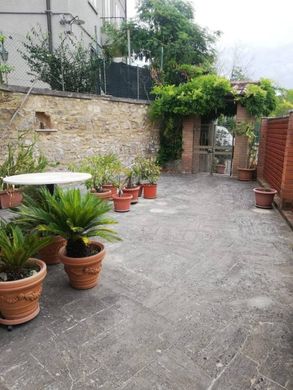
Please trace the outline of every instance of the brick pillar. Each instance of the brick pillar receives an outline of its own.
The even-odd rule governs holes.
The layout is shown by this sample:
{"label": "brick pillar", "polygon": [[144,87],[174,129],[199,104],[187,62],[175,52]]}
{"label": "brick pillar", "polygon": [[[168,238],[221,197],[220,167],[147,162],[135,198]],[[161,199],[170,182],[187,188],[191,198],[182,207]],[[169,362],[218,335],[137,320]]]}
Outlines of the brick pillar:
{"label": "brick pillar", "polygon": [[194,135],[194,131],[195,123],[197,123],[198,119],[198,118],[191,116],[193,117],[188,117],[183,121],[182,138],[183,149],[182,156],[182,173],[192,173],[193,169],[193,153]]}
{"label": "brick pillar", "polygon": [[237,176],[238,172],[237,170],[239,166],[241,168],[246,168],[247,166],[248,152],[248,137],[243,135],[236,135],[235,137],[234,148],[233,163],[232,170],[232,174],[233,176]]}
{"label": "brick pillar", "polygon": [[[234,149],[233,161],[232,168],[232,175],[237,177],[237,167],[245,168],[247,167],[248,149],[248,136],[237,136],[237,134],[235,138]],[[254,119],[240,103],[237,104],[236,121],[237,123],[242,122],[253,122]]]}
{"label": "brick pillar", "polygon": [[291,112],[289,117],[287,134],[285,151],[283,169],[283,173],[282,178],[280,195],[281,201],[281,208],[287,209],[291,209],[293,206],[293,112]]}
{"label": "brick pillar", "polygon": [[194,123],[193,142],[193,158],[192,173],[198,173],[199,171],[199,164],[200,162],[199,157],[200,159],[199,150],[200,139],[201,127],[201,118],[199,117],[195,117],[194,119]]}
{"label": "brick pillar", "polygon": [[267,139],[268,123],[268,119],[266,118],[262,118],[260,131],[259,140],[258,156],[257,169],[257,178],[263,180],[263,174],[265,162],[266,146]]}

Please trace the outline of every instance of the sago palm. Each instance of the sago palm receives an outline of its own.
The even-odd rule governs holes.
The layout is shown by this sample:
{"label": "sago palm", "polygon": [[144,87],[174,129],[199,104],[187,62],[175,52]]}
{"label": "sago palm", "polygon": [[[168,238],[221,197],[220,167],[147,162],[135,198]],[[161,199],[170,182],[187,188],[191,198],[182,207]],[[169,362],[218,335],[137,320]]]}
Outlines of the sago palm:
{"label": "sago palm", "polygon": [[34,206],[33,202],[30,203],[26,202],[19,210],[19,223],[34,226],[34,230],[53,235],[59,235],[67,239],[66,255],[70,257],[83,257],[87,256],[87,246],[89,243],[89,237],[99,236],[109,241],[119,240],[118,234],[104,225],[106,225],[118,223],[114,220],[104,216],[112,208],[109,204],[89,193],[83,194],[77,189],[73,189],[65,191],[57,189],[53,195],[45,188],[41,188],[40,191],[43,206],[38,205]]}

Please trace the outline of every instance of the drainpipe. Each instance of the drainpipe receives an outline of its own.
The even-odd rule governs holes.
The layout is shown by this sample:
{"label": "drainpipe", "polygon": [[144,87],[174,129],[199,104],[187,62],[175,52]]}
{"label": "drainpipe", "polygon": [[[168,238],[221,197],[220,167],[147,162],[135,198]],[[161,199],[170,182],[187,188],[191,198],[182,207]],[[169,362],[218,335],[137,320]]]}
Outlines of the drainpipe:
{"label": "drainpipe", "polygon": [[51,4],[51,0],[46,0],[46,12],[45,10],[47,17],[47,24],[49,49],[52,54],[53,51],[53,45],[52,28],[52,15]]}

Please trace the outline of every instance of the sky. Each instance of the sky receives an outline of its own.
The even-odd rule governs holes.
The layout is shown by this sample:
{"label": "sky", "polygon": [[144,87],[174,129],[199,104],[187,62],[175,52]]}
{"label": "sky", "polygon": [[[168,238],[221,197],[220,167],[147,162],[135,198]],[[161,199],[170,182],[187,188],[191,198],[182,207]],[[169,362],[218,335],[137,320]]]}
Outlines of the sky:
{"label": "sky", "polygon": [[[243,1],[231,0],[191,0],[194,10],[196,23],[212,31],[221,30],[222,35],[218,42],[219,60],[223,69],[223,73],[228,72],[231,65],[231,60],[236,50],[239,63],[244,67],[251,78],[267,77],[272,78],[278,85],[288,88],[293,88],[293,0],[247,0]],[[128,0],[128,17],[135,17],[135,0]]]}

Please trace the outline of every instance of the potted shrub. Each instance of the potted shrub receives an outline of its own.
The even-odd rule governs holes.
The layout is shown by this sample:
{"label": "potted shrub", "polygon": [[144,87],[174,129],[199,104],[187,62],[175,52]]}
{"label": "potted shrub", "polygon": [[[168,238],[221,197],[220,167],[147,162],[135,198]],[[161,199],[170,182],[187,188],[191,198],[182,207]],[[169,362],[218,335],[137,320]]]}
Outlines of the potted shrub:
{"label": "potted shrub", "polygon": [[143,177],[147,182],[148,183],[144,183],[144,195],[143,195],[145,199],[153,199],[157,197],[157,180],[159,179],[160,173],[160,166],[150,159],[146,159],[145,161],[143,173]]}
{"label": "potted shrub", "polygon": [[121,162],[117,156],[115,154],[111,153],[111,154],[104,155],[103,158],[102,162],[104,169],[104,175],[103,182],[102,186],[104,189],[111,190],[112,196],[117,194],[117,189],[115,185],[117,176],[119,175],[122,168],[122,166]]}
{"label": "potted shrub", "polygon": [[4,177],[13,175],[37,172],[42,172],[48,164],[47,159],[42,155],[35,157],[35,142],[31,143],[27,145],[23,139],[24,134],[19,136],[18,143],[15,145],[8,144],[7,149],[7,156],[3,163],[0,166],[0,197],[1,207],[4,208],[16,207],[22,202],[22,192],[14,186],[7,186],[3,181]]}
{"label": "potted shrub", "polygon": [[216,160],[216,173],[220,174],[224,174],[225,172],[225,157],[223,156],[219,156]]}
{"label": "potted shrub", "polygon": [[77,165],[73,164],[69,166],[69,170],[90,173],[92,177],[91,179],[86,181],[86,186],[89,191],[95,196],[102,199],[110,200],[112,196],[112,193],[110,189],[104,189],[103,184],[105,180],[105,168],[103,162],[103,156],[98,155],[83,159],[81,163]]}
{"label": "potted shrub", "polygon": [[115,186],[118,189],[116,194],[112,195],[114,206],[114,211],[119,212],[128,212],[130,209],[131,201],[133,197],[132,193],[128,193],[124,192],[124,187],[128,179],[129,174],[129,170],[125,169],[120,171],[120,173],[116,179]]}
{"label": "potted shrub", "polygon": [[254,127],[252,123],[246,122],[241,123],[237,123],[235,128],[234,133],[238,135],[242,135],[248,137],[248,146],[246,164],[244,167],[237,167],[238,173],[238,180],[243,181],[251,181],[255,172],[256,168],[256,161],[257,149],[255,143],[256,135],[255,137]]}
{"label": "potted shrub", "polygon": [[255,194],[255,199],[256,207],[268,209],[272,208],[272,204],[274,199],[274,197],[277,192],[275,189],[271,188],[254,188],[253,190]]}
{"label": "potted shrub", "polygon": [[[50,211],[50,207],[46,201],[45,194],[42,187],[29,186],[24,191],[24,196],[23,203],[16,211],[16,223],[21,226],[22,229],[29,233],[32,233],[36,231],[39,225],[46,223],[43,215]],[[38,257],[44,261],[48,265],[60,264],[59,251],[65,244],[66,240],[59,235],[50,235],[51,239],[50,243],[41,249],[38,253]],[[57,198],[58,193],[54,192],[52,196]],[[41,236],[45,235],[44,231]]]}
{"label": "potted shrub", "polygon": [[104,216],[112,207],[109,203],[95,197],[88,193],[82,195],[79,189],[73,189],[66,191],[62,191],[59,187],[56,191],[58,196],[51,195],[48,189],[43,188],[44,197],[50,209],[46,212],[39,210],[45,222],[37,227],[38,231],[61,236],[67,240],[66,244],[60,249],[59,253],[60,259],[69,278],[71,286],[78,289],[88,289],[93,287],[97,284],[99,275],[102,267],[102,261],[105,255],[105,249],[103,244],[99,242],[91,240],[90,237],[99,236],[109,241],[120,240],[115,232],[104,225],[115,224],[117,222]]}
{"label": "potted shrub", "polygon": [[23,233],[19,226],[2,223],[0,231],[0,248],[1,252],[0,259],[0,310],[1,314],[0,323],[7,325],[12,325],[24,323],[34,318],[40,312],[39,301],[42,290],[42,283],[46,275],[46,264],[41,260],[31,258],[35,253],[50,242],[50,238],[41,238],[36,234],[27,234]]}
{"label": "potted shrub", "polygon": [[141,185],[136,184],[134,181],[137,174],[137,170],[135,166],[133,166],[129,171],[128,176],[127,174],[127,179],[125,187],[123,189],[123,193],[126,194],[132,195],[131,202],[131,204],[136,204],[138,201],[139,192],[141,187]]}

